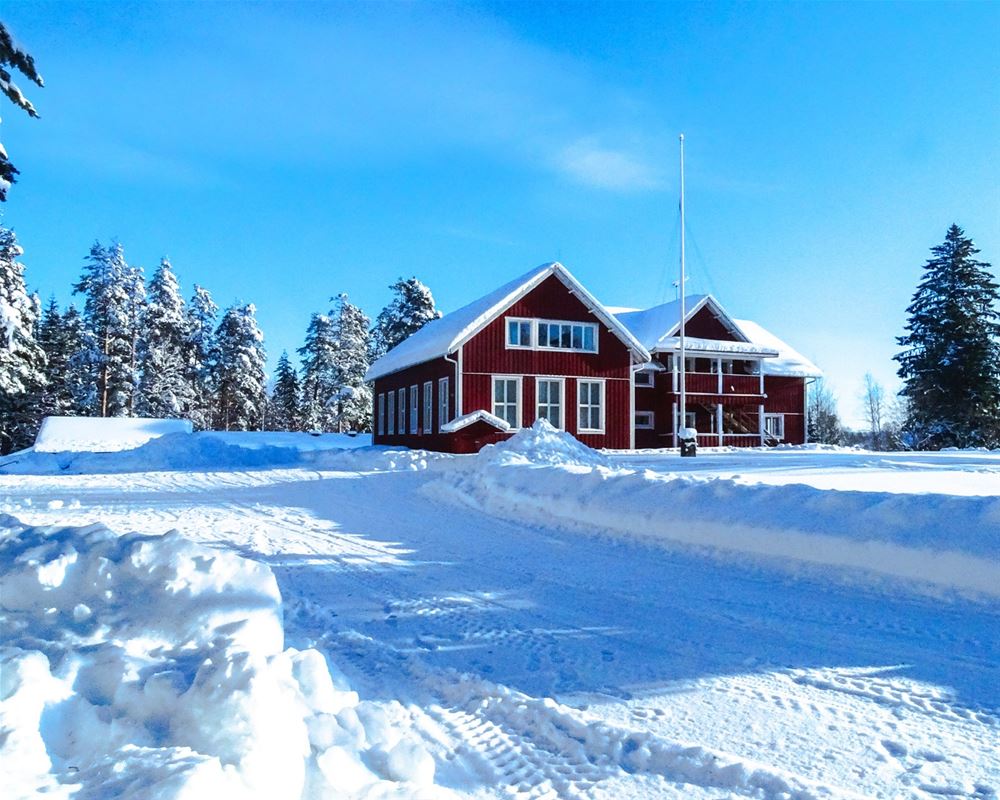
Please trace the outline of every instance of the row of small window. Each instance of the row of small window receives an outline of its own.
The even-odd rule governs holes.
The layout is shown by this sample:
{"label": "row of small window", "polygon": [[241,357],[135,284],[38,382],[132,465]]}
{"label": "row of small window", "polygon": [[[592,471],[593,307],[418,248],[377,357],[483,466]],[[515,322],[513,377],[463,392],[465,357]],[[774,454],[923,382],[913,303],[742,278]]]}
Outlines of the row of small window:
{"label": "row of small window", "polygon": [[[605,394],[603,381],[577,379],[577,431],[598,433],[604,431]],[[493,399],[492,414],[506,421],[512,428],[521,428],[523,419],[522,408],[523,378],[516,376],[493,376]],[[565,429],[565,378],[535,378],[535,419],[545,419],[557,429]]]}
{"label": "row of small window", "polygon": [[513,318],[507,318],[507,347],[526,349],[554,349],[593,353],[597,353],[597,325],[589,323],[567,322]]}
{"label": "row of small window", "polygon": [[[438,379],[437,415],[436,426],[432,422],[434,405],[433,382],[425,382],[422,387],[422,398],[420,385],[413,385],[408,388],[400,388],[397,392],[379,393],[377,400],[377,412],[376,427],[378,435],[427,434],[440,432],[440,427],[451,419],[449,412],[449,377]],[[422,400],[423,409],[423,426],[419,425],[418,411]]]}
{"label": "row of small window", "polygon": [[[764,413],[764,430],[767,435],[779,440],[784,438],[784,415],[779,413]],[[650,430],[655,428],[655,422],[654,411],[635,411],[634,423],[635,429],[643,429]],[[697,424],[696,413],[687,411],[685,427],[696,428]],[[714,416],[709,416],[709,429],[706,433],[716,433],[716,421]]]}

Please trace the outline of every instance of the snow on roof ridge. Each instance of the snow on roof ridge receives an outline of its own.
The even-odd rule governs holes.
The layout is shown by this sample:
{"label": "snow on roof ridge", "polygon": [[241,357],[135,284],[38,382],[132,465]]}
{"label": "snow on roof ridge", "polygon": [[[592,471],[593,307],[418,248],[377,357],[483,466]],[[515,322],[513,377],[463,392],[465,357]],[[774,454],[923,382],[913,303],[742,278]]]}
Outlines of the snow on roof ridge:
{"label": "snow on roof ridge", "polygon": [[504,432],[508,431],[512,428],[508,422],[482,409],[459,416],[447,423],[441,424],[440,431],[443,433],[452,433],[462,429],[479,421],[484,422]]}
{"label": "snow on roof ridge", "polygon": [[529,291],[551,275],[556,275],[573,289],[584,303],[631,349],[643,360],[649,360],[649,353],[627,327],[606,309],[561,263],[553,261],[542,264],[493,291],[438,319],[430,322],[373,363],[364,378],[369,381],[433,359],[442,357],[455,350],[511,304],[524,292]]}
{"label": "snow on roof ridge", "polygon": [[754,343],[778,351],[778,357],[765,359],[762,364],[762,368],[765,375],[793,377],[818,378],[823,376],[823,372],[810,360],[758,323],[750,320],[738,320],[734,320]]}

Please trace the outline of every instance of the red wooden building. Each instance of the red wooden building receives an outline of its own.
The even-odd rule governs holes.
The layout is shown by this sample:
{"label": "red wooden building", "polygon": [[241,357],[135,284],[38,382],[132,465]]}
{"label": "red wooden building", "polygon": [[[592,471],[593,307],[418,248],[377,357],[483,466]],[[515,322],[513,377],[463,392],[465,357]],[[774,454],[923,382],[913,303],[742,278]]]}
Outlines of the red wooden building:
{"label": "red wooden building", "polygon": [[[593,447],[619,448],[676,446],[676,333],[679,303],[613,314],[599,302],[559,263],[542,265],[484,297],[425,326],[373,364],[366,378],[374,383],[374,443],[455,452],[473,452],[543,418]],[[814,366],[756,324],[731,319],[712,297],[690,298],[686,329],[689,353],[687,379],[689,425],[700,430],[699,444],[757,445],[770,441],[804,442],[805,380],[820,374]]]}

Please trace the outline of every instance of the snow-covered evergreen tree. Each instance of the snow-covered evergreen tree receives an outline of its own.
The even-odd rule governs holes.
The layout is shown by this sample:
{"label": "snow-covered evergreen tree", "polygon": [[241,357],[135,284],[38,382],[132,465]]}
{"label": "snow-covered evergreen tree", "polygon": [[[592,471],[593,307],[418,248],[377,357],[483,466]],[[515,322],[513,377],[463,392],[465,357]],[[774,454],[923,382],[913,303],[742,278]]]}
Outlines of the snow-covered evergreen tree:
{"label": "snow-covered evergreen tree", "polygon": [[266,354],[263,345],[263,335],[257,324],[254,304],[231,306],[225,313],[216,333],[218,356],[216,371],[218,400],[216,425],[223,430],[249,430],[261,428],[264,402],[266,398],[265,373]]}
{"label": "snow-covered evergreen tree", "polygon": [[36,328],[40,314],[38,298],[28,294],[24,279],[24,266],[17,260],[23,252],[12,230],[0,226],[0,452],[29,445],[40,420],[35,399],[45,383],[45,355],[36,338]]}
{"label": "snow-covered evergreen tree", "polygon": [[300,387],[298,376],[295,369],[290,363],[287,352],[283,352],[279,359],[275,375],[275,380],[268,406],[268,417],[266,426],[269,430],[282,431],[296,431],[301,430],[299,407]]}
{"label": "snow-covered evergreen tree", "polygon": [[336,417],[335,401],[340,387],[339,373],[336,360],[338,345],[332,320],[327,315],[313,314],[307,329],[305,343],[298,351],[301,357],[302,371],[300,410],[303,429],[311,431],[335,431]]}
{"label": "snow-covered evergreen tree", "polygon": [[989,271],[991,265],[974,258],[980,252],[957,225],[951,225],[943,244],[932,248],[933,257],[927,261],[923,277],[907,310],[909,317],[905,334],[896,341],[906,349],[894,357],[900,364],[898,374],[905,381],[902,393],[908,401],[907,435],[919,448],[934,449],[949,446],[997,446],[1000,441],[1000,288]]}
{"label": "snow-covered evergreen tree", "polygon": [[191,398],[190,417],[196,429],[205,430],[213,426],[216,407],[216,367],[218,352],[215,335],[217,324],[218,308],[207,289],[195,284],[195,290],[185,312],[186,342],[186,372]]}
{"label": "snow-covered evergreen tree", "polygon": [[414,277],[405,280],[401,278],[389,288],[394,292],[394,296],[390,302],[379,314],[372,329],[372,360],[380,357],[429,322],[442,316],[435,308],[434,300],[429,288]]}
{"label": "snow-covered evergreen tree", "polygon": [[93,415],[96,404],[96,388],[92,378],[95,372],[90,356],[97,350],[92,333],[87,329],[82,316],[72,303],[62,317],[62,351],[67,354],[64,388],[69,401],[68,414],[82,416]]}
{"label": "snow-covered evergreen tree", "polygon": [[[33,105],[13,81],[8,66],[16,69],[39,87],[44,87],[44,82],[35,65],[32,56],[16,43],[6,26],[0,21],[0,91],[17,106],[23,110],[31,117],[37,118],[39,116]],[[0,143],[0,201],[6,201],[9,186],[16,181],[15,177],[19,172],[8,158],[5,148]]]}
{"label": "snow-covered evergreen tree", "polygon": [[183,300],[169,260],[164,257],[150,282],[142,326],[143,330],[142,345],[139,351],[140,375],[137,408],[139,415],[164,418],[180,418],[190,414],[194,391],[189,379],[186,350],[188,329]]}
{"label": "snow-covered evergreen tree", "polygon": [[369,331],[370,319],[356,306],[350,303],[346,294],[341,294],[336,298],[332,316],[333,338],[336,344],[334,363],[336,379],[335,410],[334,423],[337,431],[370,431],[372,412],[372,392],[363,379],[370,363],[371,344]]}
{"label": "snow-covered evergreen tree", "polygon": [[141,318],[145,297],[145,291],[141,270],[127,265],[121,244],[115,243],[106,249],[96,241],[86,261],[81,278],[74,287],[74,291],[85,295],[84,320],[92,337],[93,349],[86,359],[93,368],[96,392],[94,414],[102,417],[132,415],[138,376],[138,350]]}

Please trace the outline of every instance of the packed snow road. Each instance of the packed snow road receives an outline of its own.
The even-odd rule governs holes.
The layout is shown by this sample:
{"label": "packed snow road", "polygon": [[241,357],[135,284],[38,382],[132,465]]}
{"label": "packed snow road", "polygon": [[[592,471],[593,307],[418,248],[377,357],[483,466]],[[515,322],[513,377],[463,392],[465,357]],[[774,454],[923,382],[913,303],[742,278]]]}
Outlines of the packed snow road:
{"label": "packed snow road", "polygon": [[[120,533],[180,531],[185,537],[271,566],[283,599],[286,646],[319,648],[365,701],[402,704],[405,726],[418,734],[435,763],[435,785],[470,797],[766,797],[996,797],[1000,787],[1000,609],[995,595],[958,583],[917,587],[892,572],[875,578],[868,572],[727,550],[608,534],[590,519],[573,524],[571,506],[583,507],[601,493],[585,480],[602,473],[606,485],[628,479],[604,467],[550,454],[547,466],[529,446],[524,458],[477,465],[470,459],[373,452],[274,468],[80,474],[0,475],[0,509],[31,525],[101,523]],[[980,530],[960,533],[982,540],[986,580],[994,573],[1000,516],[989,492],[959,492],[954,512],[979,521]],[[987,454],[948,468],[943,457],[929,464],[939,482],[990,487],[1000,476],[1000,458]],[[776,470],[777,454],[732,457],[718,471],[738,473],[749,483],[793,483],[794,466]],[[508,497],[499,474],[524,478],[553,494],[551,525],[533,496],[518,506],[522,485],[514,480]],[[821,474],[825,457],[797,455],[798,468]],[[941,509],[942,497],[913,505],[925,515]],[[673,514],[668,486],[659,486],[664,501],[655,514]],[[646,456],[642,468],[673,469]],[[925,525],[917,543],[926,546],[934,526]],[[739,496],[723,502],[738,516]]]}

